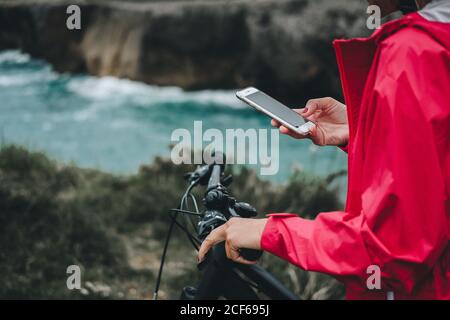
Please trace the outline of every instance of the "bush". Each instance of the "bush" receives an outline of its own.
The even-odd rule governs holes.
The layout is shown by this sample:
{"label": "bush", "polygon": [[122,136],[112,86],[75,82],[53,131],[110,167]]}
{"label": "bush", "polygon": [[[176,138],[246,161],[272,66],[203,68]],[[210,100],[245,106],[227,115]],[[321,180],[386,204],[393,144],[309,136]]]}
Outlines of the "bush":
{"label": "bush", "polygon": [[[156,266],[132,267],[130,261],[130,248],[138,244],[138,250],[150,255],[149,259],[158,260],[167,227],[167,213],[169,209],[176,207],[186,187],[183,177],[184,172],[192,170],[193,166],[175,166],[168,160],[157,158],[152,165],[143,165],[137,174],[129,176],[118,176],[98,171],[62,165],[50,160],[42,153],[28,151],[17,146],[7,146],[0,149],[0,283],[0,298],[136,298],[122,292],[132,285],[141,287],[144,297],[148,297],[153,286],[148,280],[155,279]],[[334,190],[329,189],[329,181],[298,172],[283,186],[260,180],[253,171],[242,167],[233,170],[234,182],[230,190],[241,201],[246,201],[255,205],[261,215],[268,212],[298,212],[305,216],[312,217],[320,211],[335,210],[341,206]],[[327,276],[303,272],[267,254],[262,263],[304,298],[342,298],[342,288]],[[195,272],[195,253],[188,254],[189,245],[181,232],[176,232],[170,260],[176,264],[177,272],[171,272],[169,267],[164,289],[168,298],[177,298],[181,287],[193,279]],[[83,290],[69,291],[66,286],[66,268],[74,263],[83,269]],[[110,286],[107,294],[94,288],[103,284]],[[152,230],[143,236],[142,230]],[[199,190],[196,194],[201,197],[203,190]]]}
{"label": "bush", "polygon": [[77,264],[88,270],[94,270],[99,266],[107,266],[106,270],[113,272],[125,267],[121,245],[114,233],[110,232],[107,225],[94,212],[91,208],[82,205],[73,195],[83,184],[83,177],[74,167],[59,167],[40,153],[30,153],[23,149],[15,147],[6,147],[0,153],[0,282],[0,296],[4,298],[55,298],[76,297],[77,293],[71,293],[66,287],[66,267],[72,264]]}

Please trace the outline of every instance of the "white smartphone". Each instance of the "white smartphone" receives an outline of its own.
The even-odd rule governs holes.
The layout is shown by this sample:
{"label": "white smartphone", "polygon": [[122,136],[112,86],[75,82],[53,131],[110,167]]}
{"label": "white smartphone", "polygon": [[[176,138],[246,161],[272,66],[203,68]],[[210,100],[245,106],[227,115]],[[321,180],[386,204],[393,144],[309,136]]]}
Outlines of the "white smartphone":
{"label": "white smartphone", "polygon": [[307,122],[297,113],[283,104],[259,90],[253,87],[250,87],[239,91],[235,94],[239,99],[275,120],[291,130],[302,135],[307,135],[311,129],[316,125],[309,121]]}

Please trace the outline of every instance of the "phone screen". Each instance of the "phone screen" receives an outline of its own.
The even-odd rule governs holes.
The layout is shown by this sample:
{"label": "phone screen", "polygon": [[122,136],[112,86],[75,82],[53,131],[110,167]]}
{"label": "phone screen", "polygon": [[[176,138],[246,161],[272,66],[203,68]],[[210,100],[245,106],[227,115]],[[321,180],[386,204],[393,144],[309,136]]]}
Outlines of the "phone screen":
{"label": "phone screen", "polygon": [[292,110],[286,106],[271,97],[260,91],[246,96],[247,99],[253,102],[262,108],[266,110],[295,127],[299,127],[305,123],[305,121],[302,117]]}

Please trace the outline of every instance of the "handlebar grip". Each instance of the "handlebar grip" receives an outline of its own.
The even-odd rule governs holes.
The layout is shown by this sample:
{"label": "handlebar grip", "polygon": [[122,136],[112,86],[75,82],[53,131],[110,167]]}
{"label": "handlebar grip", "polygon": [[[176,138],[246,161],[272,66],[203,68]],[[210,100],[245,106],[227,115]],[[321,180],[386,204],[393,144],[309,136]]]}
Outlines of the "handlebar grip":
{"label": "handlebar grip", "polygon": [[262,256],[263,252],[264,251],[252,249],[240,249],[239,251],[241,256],[247,260],[251,261],[255,261],[259,259]]}

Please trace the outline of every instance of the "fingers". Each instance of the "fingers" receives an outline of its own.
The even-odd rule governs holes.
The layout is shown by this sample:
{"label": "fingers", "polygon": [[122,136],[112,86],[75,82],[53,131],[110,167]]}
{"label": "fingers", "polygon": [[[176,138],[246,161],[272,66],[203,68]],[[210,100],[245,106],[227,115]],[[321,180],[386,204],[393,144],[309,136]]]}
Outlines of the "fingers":
{"label": "fingers", "polygon": [[226,253],[228,258],[233,261],[238,263],[250,265],[252,264],[256,264],[256,261],[251,261],[247,260],[240,255],[240,253],[239,248],[234,247],[231,242],[232,241],[226,241],[225,246]]}
{"label": "fingers", "polygon": [[283,126],[280,126],[280,132],[283,134],[285,134],[297,139],[303,139],[307,137],[308,136],[302,135],[291,130],[290,129]]}
{"label": "fingers", "polygon": [[226,238],[226,231],[227,225],[225,224],[213,230],[203,242],[199,250],[198,255],[198,262],[199,262],[203,261],[206,254],[213,246],[225,240]]}
{"label": "fingers", "polygon": [[321,106],[319,102],[317,100],[319,99],[311,99],[313,100],[309,100],[306,105],[303,109],[300,109],[301,111],[300,115],[306,118],[314,114],[320,107]]}
{"label": "fingers", "polygon": [[310,99],[307,103],[301,114],[304,118],[309,117],[315,113],[315,112],[323,110],[331,106],[336,103],[336,102],[337,101],[330,97],[326,97],[324,98]]}
{"label": "fingers", "polygon": [[[278,121],[274,120],[271,121],[272,126],[279,128],[281,133],[284,134],[286,134],[297,139],[301,139],[306,137],[291,130],[286,127],[282,126]],[[299,113],[300,113],[299,110],[293,110],[295,111]]]}
{"label": "fingers", "polygon": [[335,107],[340,104],[339,102],[334,99],[330,97],[321,98],[313,99],[309,100],[304,108],[298,109],[294,109],[294,111],[307,120],[315,124],[316,126],[310,128],[308,134],[303,135],[294,131],[292,131],[288,128],[281,125],[278,121],[272,120],[272,125],[279,128],[281,133],[285,134],[297,139],[303,139],[308,138],[313,140],[317,132],[317,121],[323,114],[323,112],[328,112]]}
{"label": "fingers", "polygon": [[203,261],[208,251],[215,245],[221,242],[226,240],[225,245],[225,250],[228,258],[233,261],[244,264],[255,264],[257,261],[251,261],[247,260],[240,255],[240,252],[238,247],[234,245],[232,239],[227,239],[227,230],[230,224],[225,224],[213,230],[209,235],[203,242],[199,250],[198,255],[198,263]]}
{"label": "fingers", "polygon": [[271,120],[271,124],[274,128],[275,127],[279,128],[281,124],[277,121],[273,119]]}

